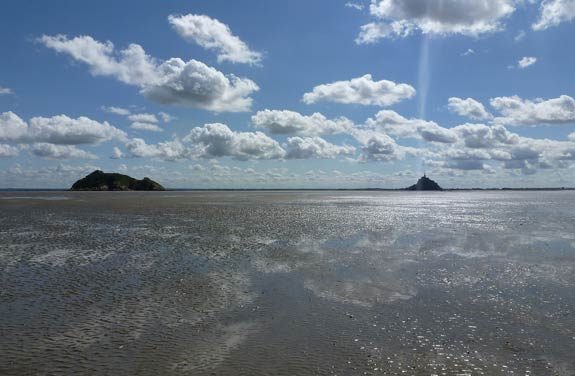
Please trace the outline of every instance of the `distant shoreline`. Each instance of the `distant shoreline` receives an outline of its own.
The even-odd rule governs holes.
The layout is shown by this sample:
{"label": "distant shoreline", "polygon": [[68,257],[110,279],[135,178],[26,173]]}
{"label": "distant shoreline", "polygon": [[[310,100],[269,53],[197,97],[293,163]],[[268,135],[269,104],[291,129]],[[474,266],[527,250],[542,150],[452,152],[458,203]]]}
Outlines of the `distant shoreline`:
{"label": "distant shoreline", "polygon": [[[430,192],[428,191],[410,191],[400,188],[396,189],[376,188],[192,188],[170,189],[169,188],[162,192],[259,192],[302,191],[308,191],[312,192],[317,191],[364,191],[375,192],[379,191],[386,192]],[[569,187],[529,188],[505,188],[459,188],[443,189],[443,192],[464,191],[570,191],[575,190],[575,187]],[[7,188],[5,189],[0,189],[0,192],[75,192],[68,189],[45,189],[23,188]],[[77,191],[80,192],[139,192],[137,191],[88,191]]]}

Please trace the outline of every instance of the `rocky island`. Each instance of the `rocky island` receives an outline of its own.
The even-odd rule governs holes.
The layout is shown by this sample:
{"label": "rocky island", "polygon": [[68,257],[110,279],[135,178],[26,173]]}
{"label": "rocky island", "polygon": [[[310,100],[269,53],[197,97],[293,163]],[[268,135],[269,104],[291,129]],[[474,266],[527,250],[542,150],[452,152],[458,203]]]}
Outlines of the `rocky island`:
{"label": "rocky island", "polygon": [[146,177],[141,180],[136,179],[129,176],[117,173],[105,173],[101,170],[97,170],[75,182],[71,188],[72,191],[128,191],[132,190],[137,191],[164,191],[165,189],[162,185]]}
{"label": "rocky island", "polygon": [[436,182],[431,179],[429,179],[424,173],[424,176],[419,179],[417,183],[409,187],[405,188],[405,190],[414,191],[442,191],[443,189]]}

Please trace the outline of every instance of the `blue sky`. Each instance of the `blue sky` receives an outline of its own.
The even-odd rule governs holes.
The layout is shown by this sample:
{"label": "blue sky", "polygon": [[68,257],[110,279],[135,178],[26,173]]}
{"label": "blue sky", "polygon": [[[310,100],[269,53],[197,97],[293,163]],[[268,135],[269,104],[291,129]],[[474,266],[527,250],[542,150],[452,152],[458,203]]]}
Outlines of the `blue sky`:
{"label": "blue sky", "polygon": [[6,0],[0,13],[0,39],[4,53],[0,63],[0,188],[63,188],[95,168],[122,172],[138,177],[149,176],[172,188],[399,187],[409,185],[424,170],[448,187],[575,186],[575,74],[575,50],[570,48],[575,29],[575,0],[458,0],[288,1],[103,1],[93,2],[59,1],[39,2]]}

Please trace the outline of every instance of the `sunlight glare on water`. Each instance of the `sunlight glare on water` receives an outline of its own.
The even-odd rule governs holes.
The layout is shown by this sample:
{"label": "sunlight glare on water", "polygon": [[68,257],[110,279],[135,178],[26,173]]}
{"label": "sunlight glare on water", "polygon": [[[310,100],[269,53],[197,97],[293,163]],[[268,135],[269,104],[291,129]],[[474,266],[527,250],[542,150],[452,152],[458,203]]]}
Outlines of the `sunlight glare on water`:
{"label": "sunlight glare on water", "polygon": [[0,192],[0,260],[2,292],[0,296],[0,375],[116,373],[152,375],[381,374],[441,375],[485,374],[573,375],[575,368],[572,355],[575,350],[575,212],[573,192],[438,192],[422,193],[392,192],[170,192],[166,193],[66,193],[67,200],[49,200],[63,194],[30,193],[30,198]]}

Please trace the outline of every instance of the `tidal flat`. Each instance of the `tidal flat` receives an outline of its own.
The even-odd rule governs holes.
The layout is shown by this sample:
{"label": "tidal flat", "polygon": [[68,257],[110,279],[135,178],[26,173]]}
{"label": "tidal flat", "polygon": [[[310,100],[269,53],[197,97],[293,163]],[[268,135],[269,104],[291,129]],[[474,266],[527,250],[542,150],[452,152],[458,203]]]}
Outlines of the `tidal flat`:
{"label": "tidal flat", "polygon": [[0,192],[0,375],[468,375],[575,375],[575,191],[496,192],[398,192],[276,191],[268,192]]}

